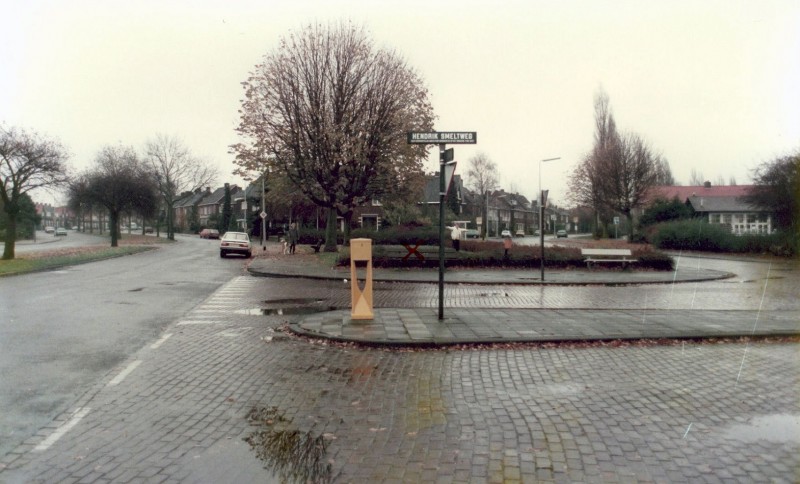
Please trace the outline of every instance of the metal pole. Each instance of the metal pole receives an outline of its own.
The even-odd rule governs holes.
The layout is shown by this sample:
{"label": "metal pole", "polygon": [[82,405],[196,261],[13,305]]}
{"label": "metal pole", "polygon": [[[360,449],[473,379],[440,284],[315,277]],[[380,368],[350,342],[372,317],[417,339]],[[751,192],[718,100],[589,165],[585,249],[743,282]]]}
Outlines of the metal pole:
{"label": "metal pole", "polygon": [[445,214],[444,206],[445,202],[445,191],[446,187],[445,176],[445,158],[446,144],[439,144],[440,156],[439,211],[439,237],[440,241],[439,248],[439,271],[438,288],[439,292],[438,305],[438,319],[443,321],[444,291],[445,252],[444,240],[445,234],[444,218]]}
{"label": "metal pole", "polygon": [[544,216],[544,207],[541,203],[542,198],[541,195],[541,190],[540,192],[539,228],[540,238],[540,279],[543,283],[545,277],[544,274],[544,232],[542,224],[542,220]]}
{"label": "metal pole", "polygon": [[[265,214],[265,181],[267,170],[262,174],[262,196],[261,211]],[[265,245],[266,237],[266,217],[262,217],[262,228],[261,232],[262,246],[262,250],[266,249]]]}
{"label": "metal pole", "polygon": [[560,159],[560,157],[553,157],[555,158],[542,159],[539,163],[539,198],[540,212],[539,221],[540,243],[540,271],[541,273],[540,278],[543,283],[544,281],[544,236],[543,219],[545,214],[541,186],[541,166],[543,162],[555,161]]}

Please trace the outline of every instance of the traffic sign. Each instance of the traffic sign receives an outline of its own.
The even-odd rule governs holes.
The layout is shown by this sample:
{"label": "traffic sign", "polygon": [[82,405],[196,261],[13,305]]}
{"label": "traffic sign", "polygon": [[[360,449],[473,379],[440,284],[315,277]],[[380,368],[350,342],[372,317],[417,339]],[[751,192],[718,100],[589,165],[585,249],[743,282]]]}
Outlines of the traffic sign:
{"label": "traffic sign", "polygon": [[407,142],[410,144],[477,144],[477,132],[407,132]]}
{"label": "traffic sign", "polygon": [[265,219],[267,217],[267,213],[263,211],[259,214],[262,219]]}
{"label": "traffic sign", "polygon": [[443,161],[445,162],[449,162],[454,160],[454,150],[453,148],[449,148],[444,151],[443,156]]}

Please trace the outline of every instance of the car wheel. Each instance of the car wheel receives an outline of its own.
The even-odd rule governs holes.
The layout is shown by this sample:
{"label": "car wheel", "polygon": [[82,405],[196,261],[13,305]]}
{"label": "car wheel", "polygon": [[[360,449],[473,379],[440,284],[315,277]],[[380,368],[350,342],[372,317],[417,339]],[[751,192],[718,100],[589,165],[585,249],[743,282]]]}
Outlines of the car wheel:
{"label": "car wheel", "polygon": [[247,258],[251,258],[252,257],[252,253],[251,252],[247,252],[246,255]]}
{"label": "car wheel", "polygon": [[220,256],[221,258],[225,258],[226,254],[225,251],[220,251]]}

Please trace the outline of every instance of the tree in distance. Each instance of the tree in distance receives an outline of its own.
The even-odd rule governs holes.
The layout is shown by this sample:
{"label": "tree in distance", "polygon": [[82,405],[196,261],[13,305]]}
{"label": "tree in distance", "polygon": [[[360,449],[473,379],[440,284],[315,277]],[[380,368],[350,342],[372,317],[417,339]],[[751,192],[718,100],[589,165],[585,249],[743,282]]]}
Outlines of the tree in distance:
{"label": "tree in distance", "polygon": [[37,188],[55,187],[66,183],[68,179],[67,153],[59,142],[22,129],[0,125],[0,180],[2,187],[0,198],[3,210],[7,216],[5,241],[2,260],[14,260],[18,218],[22,209],[24,195]]}
{"label": "tree in distance", "polygon": [[145,146],[145,160],[155,180],[156,186],[166,212],[167,236],[170,240],[174,240],[175,231],[174,226],[174,205],[180,198],[181,193],[212,185],[218,176],[217,170],[191,154],[189,150],[179,138],[158,133],[153,139],[148,140]]}
{"label": "tree in distance", "polygon": [[576,203],[594,207],[598,219],[604,210],[625,214],[628,222],[629,236],[633,236],[633,211],[644,203],[647,192],[660,181],[668,181],[672,178],[668,162],[653,151],[641,137],[634,133],[621,134],[617,131],[615,122],[610,108],[608,95],[601,89],[595,96],[595,143],[592,151],[576,167],[570,182],[571,199]]}
{"label": "tree in distance", "polygon": [[434,117],[427,90],[418,74],[394,51],[376,48],[364,28],[345,23],[327,26],[310,25],[281,39],[279,47],[267,55],[243,83],[244,93],[237,132],[244,141],[231,147],[236,156],[237,175],[263,174],[271,167],[282,173],[312,202],[328,209],[325,251],[336,251],[336,214],[344,217],[347,239],[354,207],[372,199],[379,199],[413,181],[422,172],[422,164],[427,152],[425,145],[408,145],[406,131],[431,131]]}
{"label": "tree in distance", "polygon": [[779,229],[790,232],[796,240],[800,240],[800,149],[795,154],[780,157],[762,164],[755,169],[753,177],[754,183],[748,194],[744,198],[748,203],[774,213],[776,225]]}
{"label": "tree in distance", "polygon": [[92,202],[102,206],[108,211],[112,247],[118,247],[119,231],[119,218],[122,213],[128,211],[135,211],[146,217],[150,216],[156,211],[157,203],[157,193],[155,183],[145,164],[140,160],[133,148],[122,146],[106,146],[100,150],[95,159],[95,166],[85,176],[88,181],[84,197]]}
{"label": "tree in distance", "polygon": [[487,198],[489,192],[497,188],[499,178],[497,166],[484,152],[479,152],[469,159],[469,167],[467,173],[470,188],[471,188],[481,195],[483,201],[482,206],[482,236],[485,240],[488,235],[487,231],[488,227]]}

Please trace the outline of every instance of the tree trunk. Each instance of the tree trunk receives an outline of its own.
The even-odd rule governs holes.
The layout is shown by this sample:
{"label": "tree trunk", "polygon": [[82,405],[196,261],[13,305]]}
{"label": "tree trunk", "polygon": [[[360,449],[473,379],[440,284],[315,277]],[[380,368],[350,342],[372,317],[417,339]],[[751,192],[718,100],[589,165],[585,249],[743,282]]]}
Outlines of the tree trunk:
{"label": "tree trunk", "polygon": [[337,229],[336,225],[337,219],[336,210],[333,208],[328,208],[328,213],[326,227],[326,233],[324,251],[327,252],[337,252]]}
{"label": "tree trunk", "polygon": [[15,256],[16,229],[17,223],[17,217],[16,213],[11,213],[7,212],[8,215],[7,220],[8,220],[6,228],[4,252],[3,253],[2,260],[13,260]]}
{"label": "tree trunk", "polygon": [[118,213],[114,211],[110,211],[109,214],[110,219],[109,222],[110,227],[109,227],[111,238],[111,247],[118,247],[119,230],[118,221]]}
{"label": "tree trunk", "polygon": [[351,226],[353,214],[353,210],[349,210],[344,216],[344,224],[343,243],[345,246],[349,246],[349,242],[351,238]]}
{"label": "tree trunk", "polygon": [[634,233],[633,219],[633,215],[631,211],[628,211],[624,213],[626,217],[628,224],[628,242],[632,242]]}

